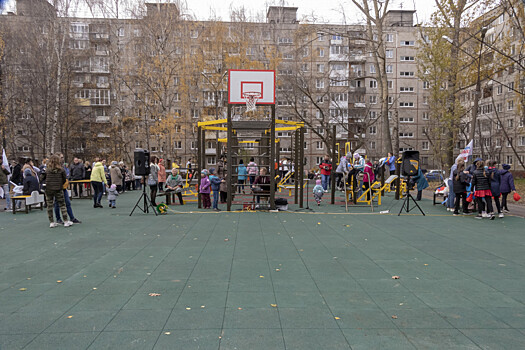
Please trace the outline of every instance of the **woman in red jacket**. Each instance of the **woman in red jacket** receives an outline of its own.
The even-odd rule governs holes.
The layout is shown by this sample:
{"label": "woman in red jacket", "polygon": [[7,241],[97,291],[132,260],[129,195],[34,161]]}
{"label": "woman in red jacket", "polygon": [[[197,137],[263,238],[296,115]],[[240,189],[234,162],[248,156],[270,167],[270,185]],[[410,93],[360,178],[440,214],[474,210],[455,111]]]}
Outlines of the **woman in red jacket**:
{"label": "woman in red jacket", "polygon": [[329,186],[332,167],[332,166],[329,155],[325,155],[323,162],[319,165],[320,171],[321,169],[321,174],[322,186],[325,192],[329,192],[327,190]]}

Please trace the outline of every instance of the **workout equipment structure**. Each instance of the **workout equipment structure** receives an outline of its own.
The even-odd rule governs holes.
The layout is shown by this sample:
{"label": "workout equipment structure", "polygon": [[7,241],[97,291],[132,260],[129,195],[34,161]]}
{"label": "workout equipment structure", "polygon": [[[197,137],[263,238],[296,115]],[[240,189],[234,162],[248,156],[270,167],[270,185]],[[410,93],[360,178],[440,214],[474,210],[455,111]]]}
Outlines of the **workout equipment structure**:
{"label": "workout equipment structure", "polygon": [[[227,116],[223,119],[204,121],[198,123],[198,135],[197,180],[200,185],[201,170],[206,168],[206,137],[208,131],[220,131],[227,137],[218,138],[217,142],[226,143],[225,155],[227,159],[225,167],[217,170],[223,173],[218,175],[226,179],[227,191],[227,211],[231,210],[232,205],[239,205],[247,209],[275,209],[275,193],[278,181],[276,174],[276,164],[278,164],[280,139],[276,139],[276,131],[294,131],[297,142],[304,138],[304,123],[276,120],[275,97],[275,71],[267,70],[229,70],[228,75],[228,101]],[[267,171],[267,175],[260,175],[269,177],[269,184],[259,185],[252,189],[249,183],[248,178],[244,184],[239,183],[237,173],[239,160],[243,159],[246,166],[250,157],[254,157],[259,170],[264,167]],[[296,161],[296,182],[303,183],[304,166],[303,162]],[[302,208],[303,186],[299,186],[300,196],[300,205]],[[243,184],[250,194],[238,193]],[[303,147],[297,147],[302,151],[295,159],[304,159]],[[240,113],[242,105],[246,105],[244,112]],[[201,206],[200,195],[198,201],[199,209]],[[267,203],[257,203],[266,199]],[[234,202],[234,198],[241,199]]]}

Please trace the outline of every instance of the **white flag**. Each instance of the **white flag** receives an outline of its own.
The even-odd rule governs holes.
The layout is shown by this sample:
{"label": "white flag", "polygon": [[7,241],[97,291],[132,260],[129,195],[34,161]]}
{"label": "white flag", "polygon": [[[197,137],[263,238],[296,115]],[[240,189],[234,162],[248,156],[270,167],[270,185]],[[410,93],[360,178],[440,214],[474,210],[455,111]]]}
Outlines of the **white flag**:
{"label": "white flag", "polygon": [[462,158],[467,162],[469,158],[470,157],[472,156],[473,140],[471,140],[467,146],[463,149],[458,157],[458,158],[460,157]]}
{"label": "white flag", "polygon": [[2,159],[2,163],[7,171],[11,174],[9,164],[6,154],[5,149],[3,149]]}

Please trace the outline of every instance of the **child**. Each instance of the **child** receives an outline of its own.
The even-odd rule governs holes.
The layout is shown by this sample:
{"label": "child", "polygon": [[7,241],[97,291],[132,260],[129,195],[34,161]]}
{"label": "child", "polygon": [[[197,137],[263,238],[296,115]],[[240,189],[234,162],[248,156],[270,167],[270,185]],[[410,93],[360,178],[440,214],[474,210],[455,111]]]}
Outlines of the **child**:
{"label": "child", "polygon": [[[375,179],[375,178],[373,170],[373,166],[370,160],[367,160],[365,164],[364,170],[363,185],[365,191],[368,190],[373,183]],[[371,196],[371,191],[367,191],[367,200],[370,200]]]}
{"label": "child", "polygon": [[118,195],[119,195],[116,184],[112,184],[108,190],[108,195],[109,207],[112,208],[116,208],[116,200]]}
{"label": "child", "polygon": [[460,201],[461,202],[462,210],[464,215],[469,214],[467,199],[467,187],[469,184],[469,180],[472,176],[465,169],[465,163],[461,158],[457,163],[457,168],[453,172],[453,190],[455,194],[455,204],[453,216],[458,216],[459,214]]}
{"label": "child", "polygon": [[208,178],[208,172],[205,168],[201,172],[201,177],[202,175],[201,182],[199,188],[199,192],[201,195],[202,204],[204,209],[209,209],[211,206],[210,196],[211,188],[211,184],[209,179]]}
{"label": "child", "polygon": [[507,197],[511,191],[516,193],[513,176],[509,171],[511,167],[509,164],[503,164],[502,166],[503,170],[500,171],[501,180],[500,188],[502,196],[502,201],[501,205],[503,209],[503,211],[508,213],[509,211],[507,204]]}
{"label": "child", "polygon": [[[478,211],[479,213],[475,219],[490,218],[490,220],[494,220],[494,215],[487,213],[492,213],[493,209],[492,204],[492,194],[490,188],[490,175],[484,161],[480,160],[476,163],[476,169],[473,175],[472,185],[475,189],[474,194],[478,203]],[[486,202],[487,211],[485,211],[485,204]],[[483,199],[486,199],[484,204]]]}
{"label": "child", "polygon": [[313,189],[313,193],[314,197],[319,207],[323,196],[325,192],[323,187],[322,186],[322,182],[319,178],[317,181],[316,179],[316,184]]}
{"label": "child", "polygon": [[248,174],[246,166],[245,167],[244,163],[242,159],[239,161],[239,165],[237,169],[238,177],[238,181],[239,185],[238,190],[239,194],[242,191],[243,194],[245,194],[244,185]]}
{"label": "child", "polygon": [[211,184],[211,189],[213,192],[213,209],[217,211],[220,211],[219,207],[218,209],[218,204],[220,188],[221,183],[225,181],[223,180],[222,180],[218,177],[215,174],[215,168],[210,168],[210,171],[209,180]]}
{"label": "child", "polygon": [[[498,214],[499,218],[503,218],[504,216],[501,206],[499,197],[501,193],[500,188],[501,179],[501,175],[498,169],[497,164],[498,163],[494,160],[487,161],[489,177],[490,177],[490,188]],[[492,215],[495,213],[489,213]]]}

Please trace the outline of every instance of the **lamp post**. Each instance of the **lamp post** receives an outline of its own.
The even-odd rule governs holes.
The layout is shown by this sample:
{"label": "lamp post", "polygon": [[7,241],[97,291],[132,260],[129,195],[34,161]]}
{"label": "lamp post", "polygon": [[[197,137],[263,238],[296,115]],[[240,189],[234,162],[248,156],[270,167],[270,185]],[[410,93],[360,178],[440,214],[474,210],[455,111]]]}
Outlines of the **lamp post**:
{"label": "lamp post", "polygon": [[[481,95],[481,66],[482,52],[485,36],[487,32],[488,28],[487,27],[483,27],[480,32],[481,35],[477,69],[477,77],[475,93],[474,104],[472,109],[471,116],[470,140],[474,140],[475,136],[475,132],[477,121],[477,117],[479,104],[479,100]],[[454,41],[445,35],[441,37],[453,45],[454,45]],[[483,146],[480,139],[480,145],[483,154]],[[462,49],[460,50],[464,52],[471,56],[467,53]],[[467,139],[467,144],[469,141]]]}

